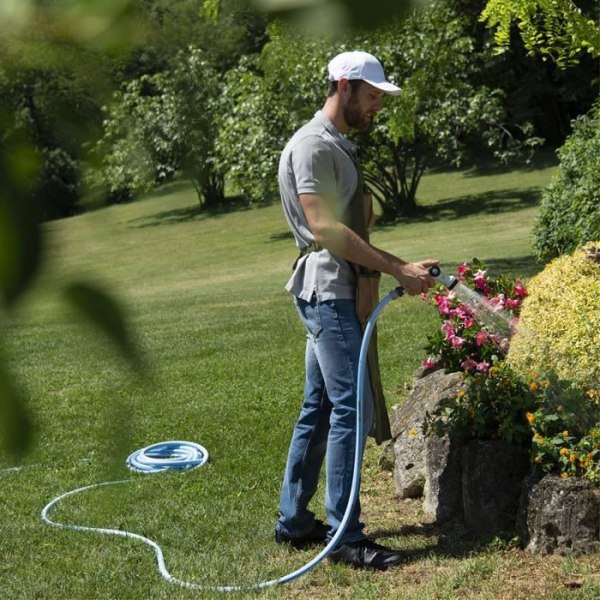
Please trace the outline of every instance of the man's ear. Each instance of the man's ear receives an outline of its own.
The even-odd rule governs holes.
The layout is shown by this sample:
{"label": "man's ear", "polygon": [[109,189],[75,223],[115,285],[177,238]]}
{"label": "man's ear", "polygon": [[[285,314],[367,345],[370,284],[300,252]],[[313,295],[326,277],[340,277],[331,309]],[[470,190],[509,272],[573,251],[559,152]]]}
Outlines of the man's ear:
{"label": "man's ear", "polygon": [[345,78],[341,78],[343,79],[338,80],[338,92],[341,97],[346,99],[350,96],[352,91],[349,80]]}

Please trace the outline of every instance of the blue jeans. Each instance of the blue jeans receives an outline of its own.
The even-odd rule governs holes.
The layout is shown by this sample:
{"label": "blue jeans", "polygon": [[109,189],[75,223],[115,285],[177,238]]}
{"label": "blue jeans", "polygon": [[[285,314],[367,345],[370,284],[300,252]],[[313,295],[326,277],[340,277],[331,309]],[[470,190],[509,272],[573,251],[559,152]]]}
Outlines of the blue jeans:
{"label": "blue jeans", "polygon": [[[340,524],[346,509],[351,488],[355,449],[357,378],[360,349],[363,333],[356,313],[354,300],[335,300],[319,302],[314,295],[310,303],[296,297],[295,302],[298,313],[307,330],[306,361],[306,376],[303,406],[292,437],[281,491],[277,529],[292,537],[302,537],[314,528],[314,513],[308,510],[308,505],[316,490],[322,464],[326,458],[326,484],[325,509],[331,539]],[[359,522],[360,506],[358,500],[340,544],[364,539],[363,524]],[[367,375],[365,386],[363,424],[364,442],[373,422],[373,402],[370,384]]]}

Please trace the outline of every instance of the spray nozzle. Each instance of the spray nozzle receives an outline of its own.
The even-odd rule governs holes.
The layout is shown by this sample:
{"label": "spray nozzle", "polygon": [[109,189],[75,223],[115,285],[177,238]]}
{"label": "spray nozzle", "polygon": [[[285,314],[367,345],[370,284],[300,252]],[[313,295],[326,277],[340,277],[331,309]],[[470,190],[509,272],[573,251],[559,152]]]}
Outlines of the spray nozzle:
{"label": "spray nozzle", "polygon": [[434,265],[429,268],[429,273],[433,276],[435,280],[445,286],[448,290],[452,290],[456,286],[458,282],[457,278],[453,276],[444,274],[438,265]]}

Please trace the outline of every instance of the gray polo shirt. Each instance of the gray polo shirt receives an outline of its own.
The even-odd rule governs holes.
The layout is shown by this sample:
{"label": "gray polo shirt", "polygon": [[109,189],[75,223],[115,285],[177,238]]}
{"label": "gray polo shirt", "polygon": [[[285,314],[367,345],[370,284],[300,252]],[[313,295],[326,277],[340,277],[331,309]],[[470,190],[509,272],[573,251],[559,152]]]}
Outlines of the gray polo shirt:
{"label": "gray polo shirt", "polygon": [[[299,200],[299,195],[303,193],[334,195],[337,199],[338,218],[344,214],[355,192],[358,181],[358,174],[351,156],[355,151],[355,145],[339,133],[330,120],[319,110],[312,120],[298,130],[283,149],[279,164],[278,179],[284,214],[294,236],[299,249],[310,246],[314,241]],[[349,263],[324,249],[308,254],[300,258],[286,288],[292,294],[307,301],[315,294],[319,302],[334,299],[355,299],[355,276]]]}

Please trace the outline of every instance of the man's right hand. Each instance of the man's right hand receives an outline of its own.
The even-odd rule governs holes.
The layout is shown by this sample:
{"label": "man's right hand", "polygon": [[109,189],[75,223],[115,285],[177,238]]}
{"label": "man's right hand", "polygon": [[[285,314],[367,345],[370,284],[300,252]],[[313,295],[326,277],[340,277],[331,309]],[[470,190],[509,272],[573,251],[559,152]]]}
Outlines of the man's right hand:
{"label": "man's right hand", "polygon": [[429,289],[435,285],[435,280],[429,271],[430,266],[438,265],[439,261],[434,259],[430,259],[413,263],[404,263],[398,267],[398,273],[394,275],[408,295],[417,295],[422,293],[426,293]]}

